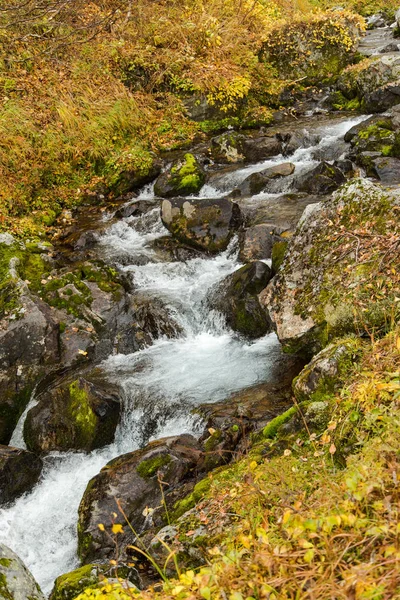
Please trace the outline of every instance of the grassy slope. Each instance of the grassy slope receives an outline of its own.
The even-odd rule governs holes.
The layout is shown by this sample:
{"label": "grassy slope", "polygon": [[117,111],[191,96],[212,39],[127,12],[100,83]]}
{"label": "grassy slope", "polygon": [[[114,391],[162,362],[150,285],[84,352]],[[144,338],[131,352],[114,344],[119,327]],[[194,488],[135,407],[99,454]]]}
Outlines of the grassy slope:
{"label": "grassy slope", "polygon": [[[284,83],[272,64],[259,62],[259,52],[271,31],[310,17],[311,11],[319,7],[320,2],[308,0],[207,0],[194,0],[186,4],[173,0],[140,0],[130,3],[119,0],[97,0],[91,3],[73,0],[55,18],[50,13],[26,20],[26,14],[3,11],[0,15],[0,107],[0,229],[31,236],[41,231],[43,225],[49,225],[63,208],[96,198],[95,191],[113,196],[121,192],[120,175],[125,171],[133,172],[137,179],[149,172],[153,159],[152,152],[183,146],[194,138],[200,126],[186,118],[181,99],[184,95],[204,96],[224,114],[237,114],[248,122],[261,123],[269,120],[268,104],[275,103]],[[342,28],[334,30],[335,43],[341,44]],[[340,15],[325,17],[325,28],[329,21],[340,21]],[[33,0],[27,0],[28,8],[38,3]],[[311,34],[318,18],[309,24]]]}

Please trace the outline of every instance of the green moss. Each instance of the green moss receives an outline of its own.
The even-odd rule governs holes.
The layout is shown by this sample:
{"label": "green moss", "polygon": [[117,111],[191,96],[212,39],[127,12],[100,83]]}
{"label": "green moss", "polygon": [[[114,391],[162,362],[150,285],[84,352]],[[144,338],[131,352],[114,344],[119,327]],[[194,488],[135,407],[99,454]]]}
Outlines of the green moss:
{"label": "green moss", "polygon": [[177,191],[183,194],[189,194],[197,192],[201,188],[205,181],[205,176],[200,167],[194,155],[190,153],[186,153],[184,156],[182,161],[171,169],[171,184]]}
{"label": "green moss", "polygon": [[330,99],[332,106],[335,110],[344,111],[361,111],[361,102],[357,97],[349,100],[339,91],[333,93],[330,97]]}
{"label": "green moss", "polygon": [[14,600],[14,596],[8,587],[6,575],[4,573],[0,573],[0,598],[4,599],[5,600]]}
{"label": "green moss", "polygon": [[136,470],[139,475],[144,479],[148,479],[155,475],[160,468],[167,465],[171,462],[171,456],[168,454],[162,454],[143,461],[137,466]]}
{"label": "green moss", "polygon": [[181,516],[186,512],[195,506],[199,501],[203,499],[209,490],[212,482],[210,478],[205,478],[196,484],[191,494],[190,494],[181,500],[175,503],[170,515],[171,522],[174,522]]}
{"label": "green moss", "polygon": [[272,269],[274,273],[277,273],[279,269],[283,262],[288,245],[288,241],[283,240],[277,242],[273,245],[272,252]]}
{"label": "green moss", "polygon": [[3,558],[1,558],[0,561],[0,566],[8,568],[11,564],[12,563],[11,559]]}
{"label": "green moss", "polygon": [[297,406],[293,406],[286,411],[282,414],[276,417],[265,426],[263,430],[263,434],[264,438],[271,439],[275,437],[280,427],[287,422],[296,414],[298,410]]}
{"label": "green moss", "polygon": [[92,585],[97,584],[98,580],[98,566],[90,564],[60,576],[56,580],[49,600],[72,600],[82,591],[86,588]]}
{"label": "green moss", "polygon": [[90,445],[95,434],[97,423],[97,418],[90,405],[87,388],[77,380],[73,382],[69,385],[70,403],[69,411],[74,423],[82,446]]}

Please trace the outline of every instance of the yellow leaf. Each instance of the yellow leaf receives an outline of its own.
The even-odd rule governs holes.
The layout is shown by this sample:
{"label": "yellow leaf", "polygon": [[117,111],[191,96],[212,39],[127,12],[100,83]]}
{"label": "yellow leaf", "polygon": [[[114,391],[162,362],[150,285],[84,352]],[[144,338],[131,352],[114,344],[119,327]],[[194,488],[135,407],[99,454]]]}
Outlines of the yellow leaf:
{"label": "yellow leaf", "polygon": [[100,524],[99,522],[98,527],[100,531],[105,531],[105,528],[103,524],[101,522]]}
{"label": "yellow leaf", "polygon": [[314,557],[315,552],[313,548],[312,550],[311,548],[307,550],[304,556],[304,560],[307,564],[311,563]]}
{"label": "yellow leaf", "polygon": [[116,534],[123,533],[123,528],[121,524],[113,524],[112,529],[113,534]]}
{"label": "yellow leaf", "polygon": [[253,470],[257,468],[258,464],[257,462],[253,460],[250,464],[250,469]]}

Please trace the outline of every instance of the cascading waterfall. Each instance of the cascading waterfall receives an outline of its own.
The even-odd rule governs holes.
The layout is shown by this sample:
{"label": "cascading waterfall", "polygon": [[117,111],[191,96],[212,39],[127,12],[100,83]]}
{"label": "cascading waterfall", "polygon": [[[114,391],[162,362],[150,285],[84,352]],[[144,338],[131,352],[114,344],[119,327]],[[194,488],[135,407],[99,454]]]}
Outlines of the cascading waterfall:
{"label": "cascading waterfall", "polygon": [[[159,208],[155,209],[140,217],[131,217],[112,224],[99,240],[99,255],[117,264],[133,280],[138,291],[162,300],[183,331],[176,339],[159,338],[152,346],[130,355],[113,355],[103,363],[110,376],[121,382],[124,393],[123,415],[113,445],[90,453],[52,453],[44,458],[45,465],[41,480],[32,492],[20,498],[11,506],[0,510],[0,539],[20,555],[46,593],[50,591],[56,577],[76,567],[76,529],[78,505],[89,480],[113,457],[136,449],[149,439],[186,432],[195,432],[198,425],[190,410],[198,404],[224,399],[231,393],[270,379],[282,359],[276,335],[268,335],[252,343],[246,342],[227,328],[221,315],[209,309],[205,301],[209,289],[240,266],[234,243],[224,252],[213,258],[199,257],[183,262],[161,262],[150,243],[167,233],[159,220]],[[339,141],[347,130],[367,117],[361,117],[327,126],[321,131],[322,139],[317,146],[299,149],[288,159],[296,165],[296,175],[316,164],[315,153],[321,154]],[[250,174],[287,160],[279,156],[270,160],[243,168],[222,176],[203,188],[199,198],[225,196]],[[23,415],[11,443],[21,447]],[[154,199],[152,186],[147,186],[138,199],[150,201]]]}

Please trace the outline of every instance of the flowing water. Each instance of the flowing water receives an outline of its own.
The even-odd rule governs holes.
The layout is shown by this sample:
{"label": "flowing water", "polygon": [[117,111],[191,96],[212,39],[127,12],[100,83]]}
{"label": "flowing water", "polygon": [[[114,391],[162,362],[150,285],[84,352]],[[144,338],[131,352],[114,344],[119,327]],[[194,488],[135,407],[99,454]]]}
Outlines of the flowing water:
{"label": "flowing water", "polygon": [[[99,240],[99,253],[111,261],[132,278],[138,290],[163,301],[172,317],[181,326],[182,334],[176,339],[160,338],[150,347],[130,355],[112,355],[105,361],[104,366],[111,379],[115,378],[123,386],[123,414],[113,445],[90,453],[52,453],[44,459],[44,470],[41,480],[32,492],[20,498],[11,506],[0,511],[0,539],[14,550],[24,560],[46,594],[51,591],[55,577],[79,566],[76,554],[76,530],[78,506],[88,481],[112,458],[140,447],[150,439],[187,432],[196,433],[199,429],[199,422],[191,413],[191,409],[201,403],[218,401],[241,389],[272,379],[283,360],[277,338],[272,333],[254,342],[247,342],[227,328],[221,315],[208,309],[205,299],[211,287],[241,266],[237,258],[235,240],[226,251],[213,258],[200,257],[182,262],[162,262],[152,247],[152,242],[166,233],[159,218],[159,209],[154,209],[140,217],[131,217],[112,224]],[[345,132],[366,116],[325,126],[320,132],[321,140],[317,146],[299,149],[289,160],[296,165],[296,174],[310,168],[335,146],[340,151],[342,138]],[[280,156],[267,161],[239,169],[215,179],[201,190],[199,198],[225,196],[249,175],[285,160]],[[26,411],[15,432],[11,444],[23,448],[22,427]],[[153,187],[146,186],[139,198],[153,200]],[[260,195],[265,199],[277,197],[277,193]]]}

